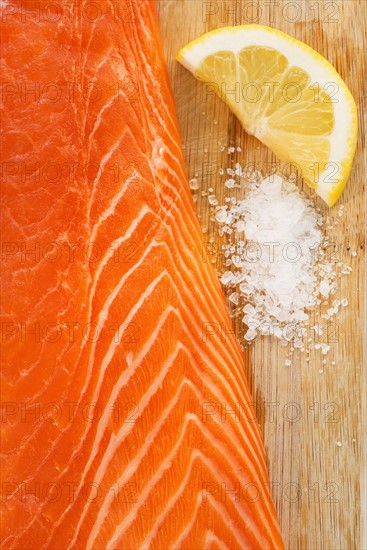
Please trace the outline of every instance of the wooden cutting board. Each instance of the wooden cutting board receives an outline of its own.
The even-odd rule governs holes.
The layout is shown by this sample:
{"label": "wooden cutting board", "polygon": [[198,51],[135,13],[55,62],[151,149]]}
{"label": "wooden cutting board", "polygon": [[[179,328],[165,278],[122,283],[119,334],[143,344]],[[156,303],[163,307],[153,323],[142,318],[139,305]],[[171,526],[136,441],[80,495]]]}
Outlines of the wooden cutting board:
{"label": "wooden cutting board", "polygon": [[[264,168],[266,164],[277,160],[270,151],[253,137],[246,134],[221,100],[203,93],[203,85],[175,61],[175,53],[189,41],[210,30],[229,25],[257,23],[274,27],[302,40],[327,58],[336,68],[350,88],[359,109],[359,142],[350,181],[338,204],[331,210],[316,196],[315,205],[336,224],[332,233],[337,259],[353,267],[351,275],[340,279],[340,285],[335,299],[348,298],[349,306],[341,310],[330,333],[325,336],[331,348],[324,365],[320,351],[311,352],[310,361],[306,363],[306,354],[295,355],[291,366],[284,366],[288,350],[267,336],[245,350],[246,370],[264,435],[272,490],[283,532],[286,548],[293,550],[339,549],[348,550],[367,548],[363,524],[362,503],[366,500],[364,483],[366,432],[366,371],[364,358],[365,238],[365,186],[366,174],[364,140],[365,133],[363,116],[366,75],[366,1],[362,0],[314,1],[309,0],[241,1],[161,0],[158,4],[164,46],[176,102],[189,178],[198,178],[200,185],[197,200],[197,211],[204,231],[203,244],[218,241],[218,234],[210,218],[207,199],[208,189],[212,187],[221,204],[224,194],[223,183],[218,174],[218,167],[229,167],[227,146],[242,147],[232,158],[241,163],[254,162]],[[243,339],[243,327],[238,319],[234,323],[239,340]],[[344,204],[344,216],[338,217],[340,204]]]}

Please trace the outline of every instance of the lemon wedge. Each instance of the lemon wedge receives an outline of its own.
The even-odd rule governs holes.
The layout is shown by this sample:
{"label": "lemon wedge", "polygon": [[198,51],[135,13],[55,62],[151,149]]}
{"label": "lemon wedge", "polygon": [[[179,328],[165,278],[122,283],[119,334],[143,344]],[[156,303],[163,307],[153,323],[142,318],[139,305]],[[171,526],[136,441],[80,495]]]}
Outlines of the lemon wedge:
{"label": "lemon wedge", "polygon": [[183,47],[177,54],[177,60],[200,80],[207,83],[207,93],[215,93],[224,100],[239,119],[247,132],[254,135],[271,149],[281,160],[292,163],[306,181],[330,207],[337,201],[345,186],[350,173],[357,141],[357,112],[355,102],[345,83],[330,63],[309,46],[280,31],[260,25],[245,25],[234,27],[225,27],[205,34]]}

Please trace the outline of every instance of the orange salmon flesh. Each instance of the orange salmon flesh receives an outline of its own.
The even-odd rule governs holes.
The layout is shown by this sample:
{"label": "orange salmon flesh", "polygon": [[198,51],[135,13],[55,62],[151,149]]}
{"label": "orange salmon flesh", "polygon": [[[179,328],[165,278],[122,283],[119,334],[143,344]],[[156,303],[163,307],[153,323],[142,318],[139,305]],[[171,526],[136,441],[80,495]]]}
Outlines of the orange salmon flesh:
{"label": "orange salmon flesh", "polygon": [[6,0],[1,3],[2,21],[3,127],[2,222],[2,524],[1,549],[35,549],[283,549],[283,543],[269,487],[264,448],[245,375],[243,355],[236,340],[222,292],[210,261],[203,253],[204,240],[194,209],[184,164],[174,102],[163,56],[155,1],[132,2],[34,1]]}

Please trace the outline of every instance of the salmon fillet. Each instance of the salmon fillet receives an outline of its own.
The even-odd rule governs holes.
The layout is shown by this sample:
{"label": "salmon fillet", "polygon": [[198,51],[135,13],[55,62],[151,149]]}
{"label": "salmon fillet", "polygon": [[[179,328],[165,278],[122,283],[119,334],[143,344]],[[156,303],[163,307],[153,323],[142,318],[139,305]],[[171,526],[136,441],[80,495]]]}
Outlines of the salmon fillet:
{"label": "salmon fillet", "polygon": [[194,210],[183,159],[174,103],[162,52],[155,2],[144,0],[135,2],[34,1],[2,0],[2,46],[3,104],[2,242],[2,549],[72,548],[118,549],[276,549],[283,548],[278,522],[269,491],[264,449],[244,371],[243,357],[232,330],[225,302],[211,263],[203,253],[203,238]]}

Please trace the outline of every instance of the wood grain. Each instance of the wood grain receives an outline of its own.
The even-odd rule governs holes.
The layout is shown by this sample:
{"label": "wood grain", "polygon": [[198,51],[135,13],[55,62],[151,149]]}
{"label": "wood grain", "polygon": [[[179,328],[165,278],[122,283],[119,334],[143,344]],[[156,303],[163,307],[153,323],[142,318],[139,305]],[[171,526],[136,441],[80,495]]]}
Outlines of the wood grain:
{"label": "wood grain", "polygon": [[[337,259],[353,267],[351,275],[341,279],[336,299],[347,298],[350,304],[336,318],[337,339],[329,337],[331,349],[324,366],[320,352],[313,351],[307,363],[305,354],[295,355],[290,368],[284,365],[288,350],[266,337],[244,350],[247,374],[263,430],[274,497],[281,524],[286,547],[293,550],[338,549],[349,550],[366,548],[362,506],[365,501],[364,475],[366,460],[366,378],[364,336],[365,318],[365,191],[366,170],[365,157],[366,10],[367,4],[364,0],[342,0],[331,2],[298,0],[273,2],[176,0],[162,0],[158,3],[164,47],[176,101],[189,178],[198,177],[204,195],[211,186],[221,203],[224,194],[223,185],[218,175],[218,166],[229,167],[227,151],[220,151],[221,145],[241,146],[242,152],[236,152],[235,160],[242,163],[254,162],[263,167],[276,159],[266,147],[242,130],[239,123],[219,98],[205,97],[203,86],[175,61],[176,52],[189,41],[210,30],[228,25],[255,23],[272,26],[304,41],[327,58],[336,68],[348,85],[357,103],[359,114],[359,143],[350,180],[337,206],[330,210],[317,196],[314,204],[334,221],[339,219],[332,236],[337,246]],[[198,192],[197,209],[204,232],[204,242],[216,242],[219,238],[210,218],[207,197]],[[243,329],[238,319],[233,322],[238,336],[242,341]],[[338,219],[338,207],[344,203],[344,216]]]}

